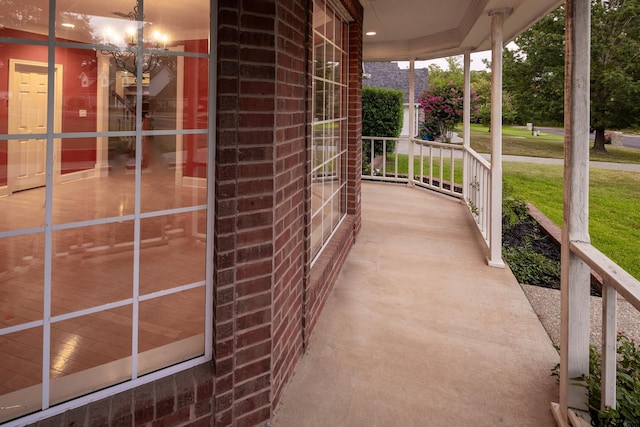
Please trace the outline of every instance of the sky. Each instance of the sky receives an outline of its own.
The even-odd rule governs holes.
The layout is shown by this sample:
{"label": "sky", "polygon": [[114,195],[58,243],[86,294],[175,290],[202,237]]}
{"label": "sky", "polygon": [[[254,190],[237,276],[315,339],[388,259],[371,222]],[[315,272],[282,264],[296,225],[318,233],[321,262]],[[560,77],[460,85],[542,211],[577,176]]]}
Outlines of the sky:
{"label": "sky", "polygon": [[[480,52],[471,54],[471,71],[490,70],[483,64],[482,59],[491,60],[491,50]],[[426,61],[415,61],[415,69],[426,68],[431,64],[435,64],[444,70],[448,69],[448,66],[444,57],[439,59]],[[409,68],[409,61],[398,61],[400,68],[405,69]],[[511,43],[507,46],[511,49],[517,49],[517,45]],[[462,61],[462,56],[460,56],[460,57]]]}

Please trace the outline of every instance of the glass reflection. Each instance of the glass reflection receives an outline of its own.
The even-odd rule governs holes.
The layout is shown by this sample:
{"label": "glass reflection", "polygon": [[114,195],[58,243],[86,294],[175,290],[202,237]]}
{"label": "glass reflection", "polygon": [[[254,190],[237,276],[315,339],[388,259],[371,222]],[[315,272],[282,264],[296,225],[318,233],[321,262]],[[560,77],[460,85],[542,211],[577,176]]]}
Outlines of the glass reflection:
{"label": "glass reflection", "polygon": [[0,359],[2,363],[0,370],[0,405],[3,409],[0,413],[0,422],[32,412],[41,408],[41,398],[40,385],[42,381],[42,326],[0,336]]}
{"label": "glass reflection", "polygon": [[[206,195],[207,191],[206,174],[208,159],[208,151],[205,141],[183,145],[181,135],[156,135],[148,137],[145,141],[148,161],[144,162],[141,191],[142,211],[146,212],[206,204],[207,200]],[[202,139],[206,140],[206,136],[202,135]]]}
{"label": "glass reflection", "polygon": [[181,362],[200,355],[204,353],[204,313],[205,291],[204,286],[147,301],[140,302],[139,338],[139,374],[147,373],[167,365]]}
{"label": "glass reflection", "polygon": [[[107,148],[107,138],[84,138],[80,139],[63,139],[61,145],[62,172],[54,182],[53,199],[53,223],[57,224],[130,215],[134,212],[134,203],[135,175],[127,168],[128,154],[123,155],[112,152]],[[83,156],[87,157],[100,158],[101,167],[94,161],[81,160]]]}
{"label": "glass reflection", "polygon": [[43,307],[44,251],[44,235],[39,233],[0,238],[0,327],[13,326],[42,319]]}
{"label": "glass reflection", "polygon": [[50,373],[51,383],[50,387],[52,403],[57,403],[127,379],[131,377],[131,361],[132,307],[130,305],[51,324],[51,369]]}
{"label": "glass reflection", "polygon": [[134,227],[133,221],[119,222],[57,231],[53,233],[53,257],[51,282],[52,292],[52,314],[56,315],[75,311],[131,298],[133,291]]}
{"label": "glass reflection", "polygon": [[206,223],[206,215],[204,210],[190,213],[149,218],[142,221],[142,247],[140,255],[140,294],[144,295],[178,286],[204,281],[205,277],[205,258],[206,248],[204,238],[204,230],[198,230],[198,224]]}
{"label": "glass reflection", "polygon": [[0,37],[5,37],[41,40],[46,41],[47,37],[48,28],[49,2],[44,0],[2,0],[0,3],[0,8],[3,12],[0,16]]}

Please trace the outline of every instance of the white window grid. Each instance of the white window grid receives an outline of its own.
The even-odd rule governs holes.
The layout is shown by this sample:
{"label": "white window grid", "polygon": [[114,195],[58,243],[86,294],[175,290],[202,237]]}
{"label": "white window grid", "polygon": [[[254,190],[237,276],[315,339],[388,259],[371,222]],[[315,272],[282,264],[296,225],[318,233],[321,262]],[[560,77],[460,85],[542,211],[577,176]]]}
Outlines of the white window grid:
{"label": "white window grid", "polygon": [[[213,245],[214,187],[213,183],[215,158],[215,120],[209,120],[208,129],[197,129],[162,131],[143,130],[138,126],[135,131],[77,132],[54,132],[54,90],[49,90],[47,96],[47,132],[43,134],[32,134],[31,137],[46,139],[45,221],[43,226],[0,232],[0,238],[44,233],[44,288],[43,319],[0,329],[0,336],[35,328],[42,327],[43,345],[41,411],[9,421],[2,425],[10,427],[34,422],[147,383],[201,364],[212,359],[213,337]],[[142,137],[155,135],[204,135],[208,138],[207,181],[207,204],[149,212],[141,212],[141,156],[136,156],[134,214],[58,224],[53,224],[53,211],[52,207],[54,179],[53,170],[54,140],[63,138],[131,136],[135,138],[136,152],[142,153]],[[52,317],[51,296],[51,280],[53,253],[53,233],[60,230],[113,223],[124,221],[134,221],[134,247],[133,296],[129,298]],[[50,374],[51,356],[50,352],[51,324],[128,305],[133,306],[132,328],[131,376],[129,380],[57,405],[50,404]],[[159,216],[203,212],[207,213],[206,245],[204,280],[147,294],[140,295],[139,282],[141,227],[142,220]],[[138,327],[139,303],[189,290],[196,288],[205,288],[204,315],[204,353],[200,356],[138,376]],[[0,37],[0,43],[43,46],[47,47],[48,88],[55,88],[55,47],[61,47],[98,50],[104,46],[78,43],[55,41],[55,0],[49,0],[49,35],[47,41]],[[142,122],[142,70],[138,68],[137,83],[137,124]],[[209,84],[209,117],[215,117],[215,84]],[[188,56],[208,59],[214,65],[214,55],[180,51],[179,56]],[[24,134],[0,134],[0,140],[6,141],[23,138]],[[213,15],[208,33],[215,37],[216,19]],[[209,68],[209,81],[216,81],[215,65]],[[215,44],[215,38],[210,36],[210,46]],[[210,7],[215,8],[217,2],[213,0]]]}

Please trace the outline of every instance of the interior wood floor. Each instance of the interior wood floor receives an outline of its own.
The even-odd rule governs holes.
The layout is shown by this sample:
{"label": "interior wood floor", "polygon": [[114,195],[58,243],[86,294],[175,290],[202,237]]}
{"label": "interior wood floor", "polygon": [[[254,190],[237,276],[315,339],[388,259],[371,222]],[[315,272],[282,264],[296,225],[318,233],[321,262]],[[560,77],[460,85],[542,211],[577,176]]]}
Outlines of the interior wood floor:
{"label": "interior wood floor", "polygon": [[[50,337],[51,355],[50,378],[54,379],[79,372],[130,356],[132,351],[134,274],[136,270],[134,245],[135,225],[133,219],[58,230],[52,233],[51,296],[51,313],[53,317],[108,304],[115,306],[102,311],[52,323]],[[140,220],[140,243],[138,271],[140,296],[144,297],[176,287],[205,281],[206,211],[201,211],[151,217]],[[36,232],[17,236],[0,238],[0,329],[44,319],[44,233]],[[135,205],[134,188],[135,174],[123,161],[113,161],[109,176],[81,179],[53,185],[53,225],[133,215]],[[140,301],[137,340],[139,353],[204,333],[205,287],[201,286],[181,292]],[[42,375],[43,328],[40,326],[0,336],[0,395],[40,384]],[[206,204],[206,189],[182,186],[176,182],[176,170],[159,161],[143,169],[141,176],[141,212],[150,212]],[[0,231],[22,230],[44,225],[45,188],[35,188],[0,198]]]}

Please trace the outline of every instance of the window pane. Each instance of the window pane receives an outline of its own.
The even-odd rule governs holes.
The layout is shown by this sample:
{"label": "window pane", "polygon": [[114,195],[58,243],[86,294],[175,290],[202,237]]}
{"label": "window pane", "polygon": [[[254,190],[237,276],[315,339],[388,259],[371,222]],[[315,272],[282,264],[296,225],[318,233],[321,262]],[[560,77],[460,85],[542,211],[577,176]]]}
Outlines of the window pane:
{"label": "window pane", "polygon": [[0,328],[14,326],[33,321],[42,320],[43,316],[43,310],[44,248],[44,234],[39,233],[0,238]]}
{"label": "window pane", "polygon": [[22,0],[20,1],[2,2],[2,15],[0,15],[0,36],[41,40],[46,40],[48,28],[48,18],[49,10],[48,1],[42,0]]}
{"label": "window pane", "polygon": [[0,413],[0,422],[14,418],[32,412],[41,408],[42,356],[42,346],[43,340],[42,327],[38,327],[0,336],[0,378],[0,405],[3,409]]}
{"label": "window pane", "polygon": [[[50,365],[49,385],[51,405],[131,379],[132,360],[137,352],[139,373],[160,369],[204,353],[204,309],[209,296],[205,291],[207,224],[207,178],[209,131],[209,0],[190,0],[190,5],[148,2],[131,17],[136,1],[114,0],[102,8],[93,0],[33,0],[0,2],[0,35],[4,40],[0,54],[6,77],[0,85],[0,157],[0,361],[0,422],[41,409],[42,365]],[[24,356],[24,363],[5,363],[4,351]],[[137,310],[132,296],[143,295]],[[43,332],[52,331],[43,349]],[[162,353],[172,345],[180,352]],[[134,327],[140,339],[132,343]],[[49,302],[52,316],[44,316]],[[178,318],[176,306],[185,310]],[[15,404],[15,393],[24,393]]]}
{"label": "window pane", "polygon": [[[74,170],[57,178],[54,185],[53,198],[53,223],[57,224],[130,215],[134,214],[135,177],[132,171],[127,168],[125,163],[128,159],[128,154],[124,154],[122,158],[114,157],[111,163],[114,167],[109,171],[83,170]],[[94,145],[99,138],[88,138],[87,140],[67,139],[62,140],[63,151],[72,147],[78,147],[78,151],[95,151]],[[74,162],[68,162],[67,166],[72,166]]]}
{"label": "window pane", "polygon": [[58,403],[123,381],[131,378],[131,361],[132,307],[129,305],[114,309],[55,323],[51,327],[51,349],[50,394],[52,403]]}
{"label": "window pane", "polygon": [[197,140],[180,149],[182,138],[178,135],[155,135],[144,138],[143,156],[149,159],[144,162],[144,172],[142,176],[142,211],[144,212],[201,205],[207,203],[207,193],[206,172],[208,160],[208,150],[205,143],[206,138],[203,134],[202,147]]}
{"label": "window pane", "polygon": [[[32,163],[24,160],[27,155],[19,151],[31,151],[26,145],[32,144],[29,142],[10,140],[8,141],[0,141],[0,147],[4,142],[9,148],[9,152],[3,157],[8,163],[0,164],[0,178],[4,174],[4,185],[0,182],[0,194],[12,196],[0,198],[0,231],[17,230],[44,226],[45,189],[36,168],[32,169]],[[39,148],[39,143],[33,145]],[[0,153],[0,163],[3,160]],[[27,189],[31,191],[22,191]]]}
{"label": "window pane", "polygon": [[147,373],[169,365],[184,361],[204,353],[204,304],[205,298],[203,286],[193,289],[141,302],[140,307],[139,336],[139,374]]}
{"label": "window pane", "polygon": [[340,199],[346,178],[346,173],[341,172],[346,160],[346,152],[343,147],[346,143],[345,127],[347,111],[345,78],[346,68],[342,66],[345,59],[343,29],[346,27],[332,9],[317,0],[314,4],[314,45],[313,114],[312,183],[312,211],[311,238],[312,254],[317,254],[346,212]]}
{"label": "window pane", "polygon": [[52,288],[52,312],[54,316],[131,298],[133,290],[134,232],[134,221],[119,222],[59,231],[53,233],[54,249],[51,284]]}
{"label": "window pane", "polygon": [[204,230],[198,230],[198,224],[206,222],[206,210],[176,215],[168,215],[142,220],[143,236],[143,243],[140,255],[140,294],[143,295],[180,286],[205,281],[205,255],[206,251]]}

